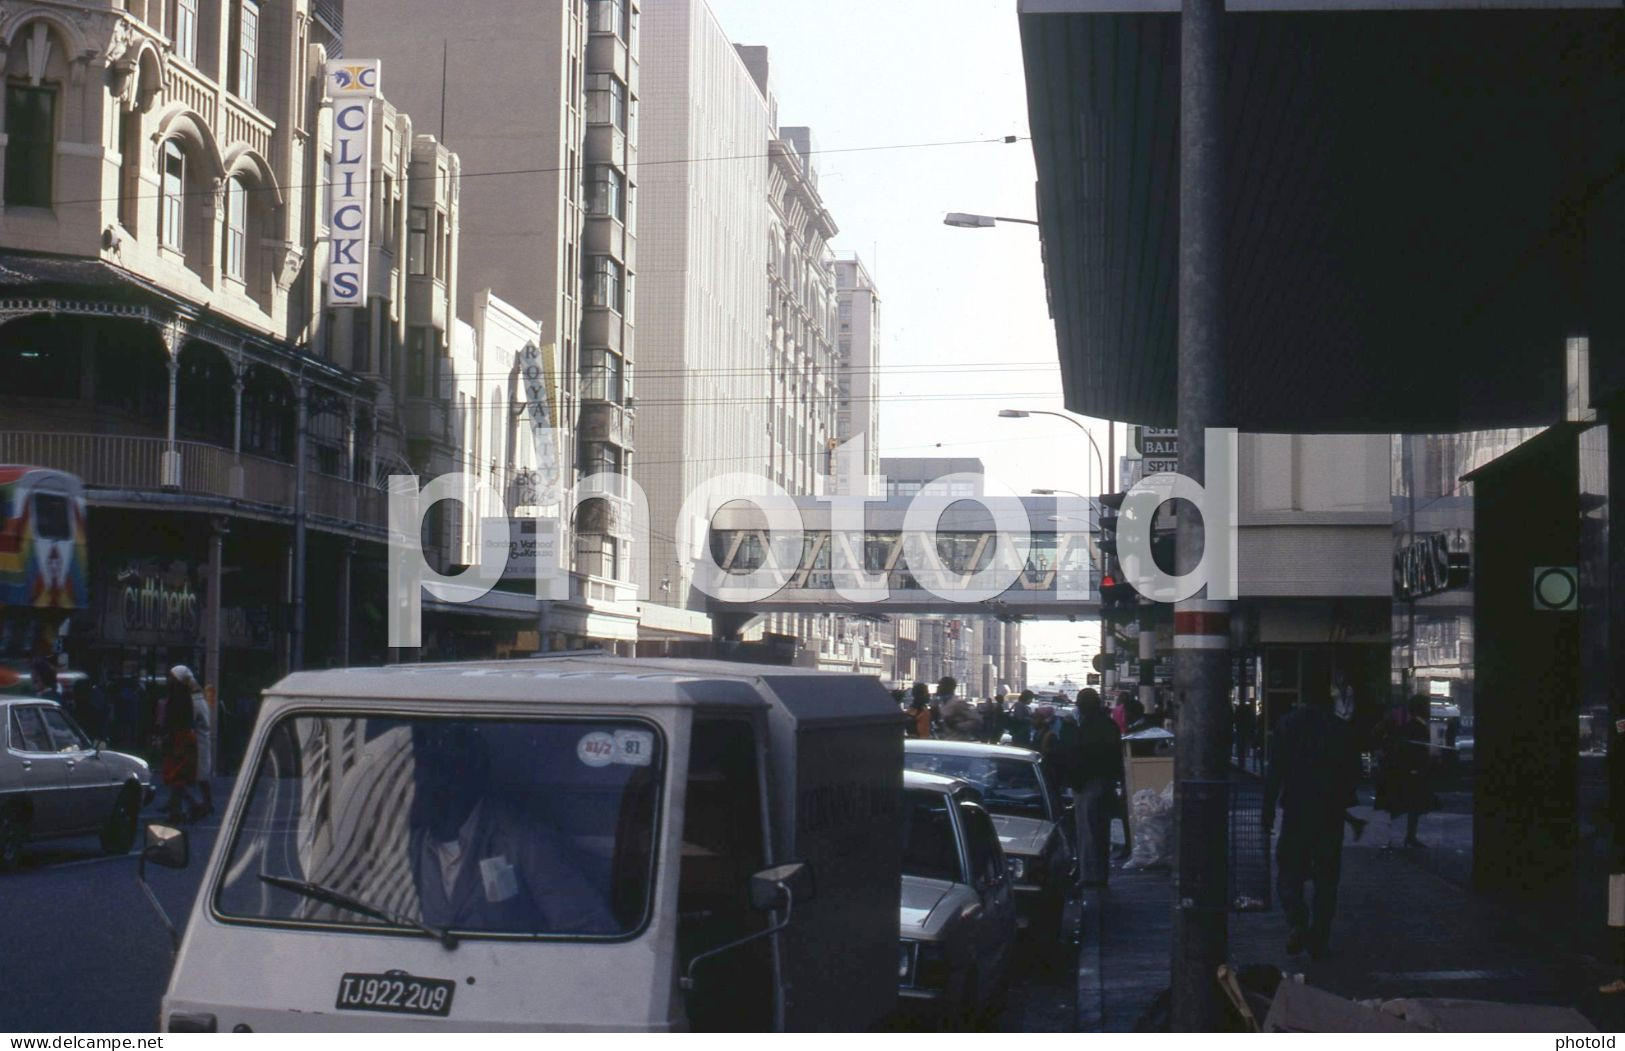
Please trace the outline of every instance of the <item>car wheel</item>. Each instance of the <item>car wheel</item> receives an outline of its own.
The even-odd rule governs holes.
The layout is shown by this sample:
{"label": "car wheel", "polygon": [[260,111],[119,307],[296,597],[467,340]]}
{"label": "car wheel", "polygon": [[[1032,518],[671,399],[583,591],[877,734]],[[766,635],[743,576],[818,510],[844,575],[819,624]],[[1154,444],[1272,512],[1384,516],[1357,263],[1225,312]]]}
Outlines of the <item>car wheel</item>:
{"label": "car wheel", "polygon": [[13,804],[0,810],[0,871],[14,870],[20,866],[28,834],[28,816],[22,804]]}
{"label": "car wheel", "polygon": [[127,854],[136,840],[139,813],[139,796],[137,790],[128,787],[121,791],[101,832],[100,839],[103,852],[110,855]]}

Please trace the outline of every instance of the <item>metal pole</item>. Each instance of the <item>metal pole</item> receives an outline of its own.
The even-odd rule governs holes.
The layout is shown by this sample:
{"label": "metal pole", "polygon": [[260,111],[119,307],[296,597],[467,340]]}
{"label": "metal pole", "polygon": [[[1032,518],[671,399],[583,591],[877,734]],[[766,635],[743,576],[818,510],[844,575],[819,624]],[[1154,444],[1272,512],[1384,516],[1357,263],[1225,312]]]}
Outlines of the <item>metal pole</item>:
{"label": "metal pole", "polygon": [[1108,432],[1106,468],[1108,473],[1107,482],[1101,491],[1105,493],[1113,493],[1117,491],[1118,484],[1115,448],[1115,432],[1116,422],[1107,420]]}
{"label": "metal pole", "polygon": [[306,481],[308,398],[309,386],[301,377],[297,382],[296,455],[295,475],[296,481],[294,516],[294,546],[290,603],[292,615],[290,630],[290,670],[301,670],[304,666],[304,639],[306,627],[305,595],[306,529]]}
{"label": "metal pole", "polygon": [[1137,668],[1138,698],[1145,711],[1149,713],[1155,708],[1155,654],[1156,632],[1152,615],[1152,607],[1149,602],[1140,602],[1137,611],[1138,623]]}
{"label": "metal pole", "polygon": [[[1176,757],[1174,931],[1171,964],[1171,1021],[1174,1031],[1212,1032],[1221,1028],[1221,998],[1215,972],[1227,954],[1228,826],[1227,698],[1230,663],[1227,602],[1192,600],[1175,604]],[[1183,0],[1181,21],[1180,222],[1178,305],[1178,415],[1181,473],[1197,481],[1205,480],[1205,429],[1226,425],[1222,339],[1221,26],[1225,0]],[[1197,551],[1204,540],[1195,514],[1178,514],[1177,547],[1182,554]]]}
{"label": "metal pole", "polygon": [[[1117,684],[1116,669],[1116,640],[1113,626],[1102,617],[1099,622],[1102,634],[1102,652],[1105,656],[1105,667],[1102,673],[1102,691],[1109,705],[1115,700],[1112,693]],[[1108,437],[1106,463],[1107,479],[1100,490],[1103,495],[1117,492],[1118,486],[1115,447],[1115,421],[1108,420]]]}
{"label": "metal pole", "polygon": [[356,541],[350,540],[343,543],[342,548],[339,581],[340,592],[338,605],[339,617],[339,664],[344,667],[350,667],[351,661],[352,631],[351,627],[352,613],[352,582],[353,560],[356,549]]}
{"label": "metal pole", "polygon": [[214,753],[210,760],[218,760],[220,738],[219,727],[219,713],[223,703],[222,677],[220,668],[222,644],[223,540],[228,528],[227,518],[214,518],[212,522],[209,567],[209,592],[206,613],[208,628],[206,647],[206,682],[213,690],[215,705],[210,717],[215,731],[210,737]]}

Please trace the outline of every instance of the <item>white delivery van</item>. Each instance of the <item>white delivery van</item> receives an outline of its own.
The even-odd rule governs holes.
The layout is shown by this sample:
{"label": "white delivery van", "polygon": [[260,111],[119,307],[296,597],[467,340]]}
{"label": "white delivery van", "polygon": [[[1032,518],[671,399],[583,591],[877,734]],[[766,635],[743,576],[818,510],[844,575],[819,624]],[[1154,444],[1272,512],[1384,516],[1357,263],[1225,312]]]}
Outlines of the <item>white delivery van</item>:
{"label": "white delivery van", "polygon": [[[873,677],[716,662],[565,655],[505,662],[397,666],[295,673],[268,691],[226,819],[181,941],[161,1014],[165,1031],[864,1029],[891,1011],[896,1003],[902,741],[895,704]],[[153,825],[146,856],[157,864],[185,864],[185,833]]]}

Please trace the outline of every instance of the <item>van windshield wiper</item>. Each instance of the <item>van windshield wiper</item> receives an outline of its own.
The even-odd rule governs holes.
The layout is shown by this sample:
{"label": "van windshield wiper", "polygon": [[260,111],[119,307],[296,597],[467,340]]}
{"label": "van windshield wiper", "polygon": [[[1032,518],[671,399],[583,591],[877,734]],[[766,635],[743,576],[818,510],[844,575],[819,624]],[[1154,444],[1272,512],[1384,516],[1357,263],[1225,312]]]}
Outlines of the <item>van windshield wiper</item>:
{"label": "van windshield wiper", "polygon": [[449,950],[457,948],[458,938],[448,929],[438,929],[415,920],[396,915],[339,891],[313,882],[262,873],[258,877],[262,882],[389,923],[416,929],[433,937]]}

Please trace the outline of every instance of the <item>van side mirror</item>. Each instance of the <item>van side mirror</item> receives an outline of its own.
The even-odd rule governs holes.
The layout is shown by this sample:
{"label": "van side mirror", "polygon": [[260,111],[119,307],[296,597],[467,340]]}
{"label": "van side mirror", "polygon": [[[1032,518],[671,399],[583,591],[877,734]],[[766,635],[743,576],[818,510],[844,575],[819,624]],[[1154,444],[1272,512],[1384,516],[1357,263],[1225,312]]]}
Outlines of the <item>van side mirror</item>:
{"label": "van side mirror", "polygon": [[186,831],[174,827],[155,823],[145,825],[143,845],[137,861],[137,876],[138,884],[170,936],[172,951],[179,949],[180,933],[147,882],[145,876],[145,866],[149,861],[162,867],[177,869],[185,868],[189,861],[189,846]]}
{"label": "van side mirror", "polygon": [[812,869],[807,862],[793,862],[772,867],[756,873],[750,879],[751,904],[756,910],[766,911],[779,908],[790,903],[801,904],[813,899],[813,886]]}
{"label": "van side mirror", "polygon": [[702,962],[748,944],[776,934],[789,926],[794,906],[811,899],[813,895],[812,870],[806,862],[796,862],[776,866],[757,872],[750,878],[749,887],[752,907],[759,910],[784,909],[784,916],[778,923],[698,954],[690,959],[683,975],[679,980],[680,989],[689,990],[695,989],[695,972]]}
{"label": "van side mirror", "polygon": [[185,868],[189,863],[189,844],[186,830],[159,824],[150,824],[145,827],[145,836],[141,859],[162,867],[177,869]]}

